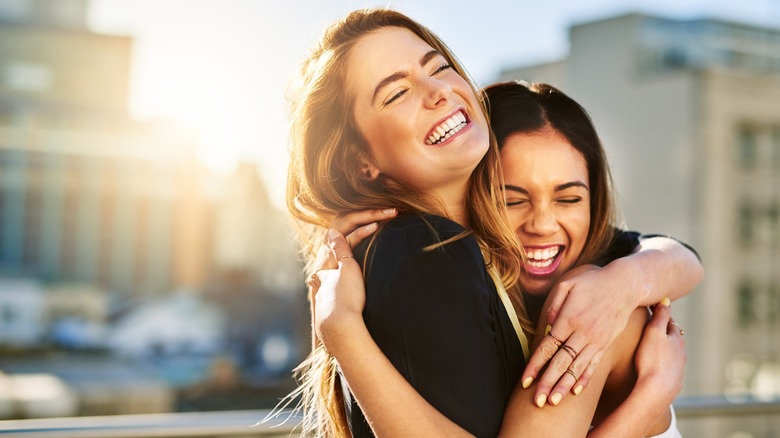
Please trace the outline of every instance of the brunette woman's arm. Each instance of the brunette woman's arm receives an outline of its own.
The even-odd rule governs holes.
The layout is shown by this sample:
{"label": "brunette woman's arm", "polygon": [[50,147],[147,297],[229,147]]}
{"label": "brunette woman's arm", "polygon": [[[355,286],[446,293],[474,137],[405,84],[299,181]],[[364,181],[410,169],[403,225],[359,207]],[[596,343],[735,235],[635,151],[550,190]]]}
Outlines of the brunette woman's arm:
{"label": "brunette woman's arm", "polygon": [[[570,379],[565,379],[563,374],[566,368],[559,364],[567,361],[567,356],[555,348],[551,338],[545,338],[534,352],[521,378],[521,382],[528,384],[536,382],[536,396],[545,395],[549,397],[558,392],[564,399],[571,390],[576,394],[587,386],[596,365],[601,362],[606,349],[624,328],[633,309],[658,302],[665,297],[678,298],[687,294],[700,282],[703,276],[703,267],[696,253],[689,247],[674,239],[663,237],[640,239],[634,252],[628,256],[618,258],[601,268],[587,271],[575,276],[568,276],[554,287],[548,299],[549,306],[545,316],[550,322],[552,332],[580,352],[573,366],[581,376],[574,388]],[[548,363],[552,363],[543,374],[539,371]]]}

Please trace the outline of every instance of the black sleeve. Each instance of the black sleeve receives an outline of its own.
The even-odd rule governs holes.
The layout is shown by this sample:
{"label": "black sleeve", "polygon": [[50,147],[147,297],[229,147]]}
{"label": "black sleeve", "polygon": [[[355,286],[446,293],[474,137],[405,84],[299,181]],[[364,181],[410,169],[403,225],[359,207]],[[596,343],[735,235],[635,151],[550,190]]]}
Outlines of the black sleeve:
{"label": "black sleeve", "polygon": [[[500,361],[489,296],[496,293],[488,285],[481,254],[475,255],[476,243],[473,238],[465,238],[432,251],[416,251],[401,256],[378,245],[367,279],[367,298],[364,316],[368,328],[378,345],[398,370],[428,402],[450,419],[477,436],[496,436],[500,428],[505,406],[504,387],[499,373]],[[392,263],[377,263],[389,257],[403,257],[391,268],[394,272],[379,272]]]}

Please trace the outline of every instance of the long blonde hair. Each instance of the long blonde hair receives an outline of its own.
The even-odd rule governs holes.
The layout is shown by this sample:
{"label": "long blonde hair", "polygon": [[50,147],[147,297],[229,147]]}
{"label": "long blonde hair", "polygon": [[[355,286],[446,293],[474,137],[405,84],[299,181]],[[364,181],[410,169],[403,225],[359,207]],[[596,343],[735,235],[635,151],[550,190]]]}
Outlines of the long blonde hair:
{"label": "long blonde hair", "polygon": [[[373,181],[362,178],[355,158],[367,153],[366,145],[354,121],[352,95],[345,91],[349,51],[361,36],[385,27],[400,27],[410,30],[443,55],[455,71],[468,81],[475,95],[482,97],[464,69],[444,43],[429,30],[401,13],[386,9],[366,9],[351,12],[326,30],[315,48],[301,66],[297,80],[292,84],[295,95],[291,99],[291,130],[292,152],[288,175],[286,200],[289,209],[296,222],[304,252],[311,261],[328,224],[340,212],[371,208],[395,207],[401,212],[444,214],[437,201],[404,185],[381,176]],[[525,315],[516,285],[521,271],[521,249],[513,231],[508,224],[501,186],[503,181],[496,142],[491,133],[489,150],[471,175],[466,202],[470,220],[470,231],[482,243],[487,262],[496,268],[506,288],[511,291],[519,314]],[[303,433],[319,436],[344,436],[349,434],[334,360],[323,347],[315,345],[311,354],[295,371],[301,383],[293,396],[300,396],[303,413]]]}

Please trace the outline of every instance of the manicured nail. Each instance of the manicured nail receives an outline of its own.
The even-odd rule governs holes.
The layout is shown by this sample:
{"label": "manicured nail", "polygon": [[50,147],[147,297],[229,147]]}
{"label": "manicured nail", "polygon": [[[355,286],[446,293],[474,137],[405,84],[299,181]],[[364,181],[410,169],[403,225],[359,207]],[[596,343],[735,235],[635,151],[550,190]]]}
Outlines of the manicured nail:
{"label": "manicured nail", "polygon": [[546,325],[545,332],[545,336],[547,336],[551,330],[551,325],[547,324],[549,325]]}
{"label": "manicured nail", "polygon": [[365,229],[365,230],[369,231],[373,230],[377,228],[377,224],[378,223],[374,222],[370,224],[369,224],[364,227]]}
{"label": "manicured nail", "polygon": [[536,405],[540,408],[542,408],[544,405],[546,401],[547,397],[545,394],[540,394],[536,399]]}
{"label": "manicured nail", "polygon": [[534,379],[532,376],[528,376],[530,377],[526,377],[522,382],[522,385],[524,389],[526,389],[530,386]]}
{"label": "manicured nail", "polygon": [[554,393],[550,398],[550,401],[552,405],[557,406],[560,401],[561,401],[562,397],[562,395],[558,393]]}
{"label": "manicured nail", "polygon": [[670,307],[671,303],[671,301],[669,297],[665,297],[661,300],[660,304],[661,304],[667,307]]}
{"label": "manicured nail", "polygon": [[575,395],[579,395],[582,391],[583,389],[583,385],[579,384],[574,388],[574,393]]}
{"label": "manicured nail", "polygon": [[333,239],[337,238],[339,233],[334,229],[328,229],[327,233],[328,239],[332,241]]}
{"label": "manicured nail", "polygon": [[387,215],[390,215],[395,213],[396,211],[396,209],[394,208],[389,208],[382,210],[382,212]]}

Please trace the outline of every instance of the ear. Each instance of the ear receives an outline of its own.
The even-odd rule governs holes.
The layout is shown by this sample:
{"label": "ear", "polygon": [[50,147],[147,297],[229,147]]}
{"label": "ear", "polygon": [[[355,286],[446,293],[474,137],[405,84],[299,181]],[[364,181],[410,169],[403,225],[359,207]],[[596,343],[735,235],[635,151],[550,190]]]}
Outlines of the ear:
{"label": "ear", "polygon": [[373,181],[377,179],[380,174],[380,171],[372,161],[368,159],[362,154],[360,155],[359,162],[358,171],[361,178],[369,181]]}

